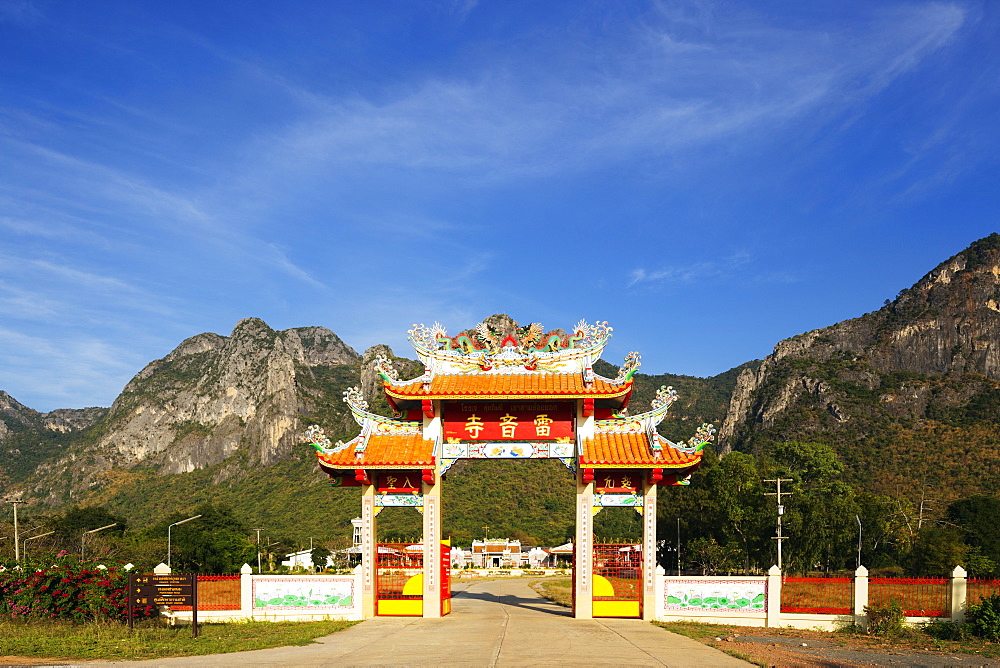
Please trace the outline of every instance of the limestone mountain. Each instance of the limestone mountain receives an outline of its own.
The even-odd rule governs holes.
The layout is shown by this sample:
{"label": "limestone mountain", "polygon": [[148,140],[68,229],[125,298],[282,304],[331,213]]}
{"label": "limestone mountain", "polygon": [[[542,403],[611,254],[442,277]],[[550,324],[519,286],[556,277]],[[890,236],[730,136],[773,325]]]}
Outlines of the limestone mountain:
{"label": "limestone mountain", "polygon": [[931,486],[947,497],[995,488],[1000,481],[1000,333],[1000,235],[992,234],[942,263],[878,311],[781,341],[757,368],[746,368],[739,376],[720,435],[722,451],[736,450],[767,452],[770,445],[785,440],[816,440],[833,446],[849,466],[857,482],[885,492]]}
{"label": "limestone mountain", "polygon": [[[424,370],[419,362],[397,356],[385,345],[374,345],[360,356],[328,329],[313,326],[276,332],[256,318],[239,321],[230,336],[206,333],[190,337],[164,358],[151,362],[129,382],[110,408],[60,410],[42,415],[1,394],[0,413],[5,432],[0,433],[0,494],[15,489],[30,502],[25,512],[49,512],[67,504],[101,505],[142,526],[159,521],[168,514],[208,501],[242,507],[271,528],[320,536],[341,531],[357,513],[356,493],[328,487],[301,435],[306,424],[321,423],[332,439],[354,437],[358,429],[341,398],[345,388],[360,384],[374,411],[390,414],[373,364],[380,355],[390,358],[402,377],[415,377]],[[500,517],[511,517],[511,526],[547,542],[563,543],[572,523],[572,480],[561,465],[556,466],[559,482],[569,490],[564,497],[552,493],[550,462],[494,462],[463,472],[456,466],[448,491],[452,532],[471,538],[477,528]],[[687,439],[699,423],[721,420],[738,369],[712,379],[636,374],[633,406],[644,410],[661,384],[675,385],[684,395],[664,425],[666,436]],[[497,477],[516,479],[546,497],[538,504],[525,506],[512,516],[507,492],[493,490]],[[406,536],[406,524],[387,515],[380,520],[388,532]],[[509,316],[496,315],[489,322],[505,326],[517,326]],[[615,377],[618,369],[606,364],[599,372]]]}
{"label": "limestone mountain", "polygon": [[97,407],[78,409],[59,409],[46,413],[41,413],[25,406],[5,392],[0,390],[0,492],[3,487],[3,481],[12,478],[17,479],[26,476],[42,461],[58,452],[62,436],[88,428],[106,415],[108,409]]}
{"label": "limestone mountain", "polygon": [[[109,471],[142,466],[163,474],[176,474],[216,466],[240,451],[251,465],[271,465],[301,443],[302,417],[336,404],[330,400],[346,382],[357,378],[358,354],[327,328],[305,327],[276,332],[256,317],[239,321],[229,337],[205,332],[185,340],[166,357],[151,362],[130,381],[111,407],[87,420],[63,410],[37,417],[14,401],[8,411],[36,441],[34,447],[51,456],[52,440],[38,431],[39,424],[61,433],[59,453],[40,463],[33,473],[36,491],[48,481],[61,481],[45,490],[48,503],[80,498],[86,491],[102,484]],[[222,468],[217,479],[234,473]]]}

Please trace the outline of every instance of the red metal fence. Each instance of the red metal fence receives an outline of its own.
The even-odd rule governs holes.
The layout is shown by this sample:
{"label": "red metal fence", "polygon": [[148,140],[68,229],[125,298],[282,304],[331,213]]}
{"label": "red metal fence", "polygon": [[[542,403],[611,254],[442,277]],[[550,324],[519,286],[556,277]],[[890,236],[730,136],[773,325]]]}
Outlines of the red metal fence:
{"label": "red metal fence", "polygon": [[[227,610],[241,610],[241,574],[206,575],[198,574],[196,578],[197,583],[198,611]],[[191,611],[191,606],[170,606],[173,611]]]}
{"label": "red metal fence", "polygon": [[784,577],[782,581],[781,594],[781,613],[833,614],[851,614],[853,610],[853,578],[847,577],[818,578],[812,577]]}
{"label": "red metal fence", "polygon": [[377,547],[376,588],[378,600],[422,600],[422,593],[403,594],[404,586],[410,578],[423,573],[423,548],[421,544],[407,543],[379,543]]}
{"label": "red metal fence", "polygon": [[969,606],[978,604],[982,599],[996,594],[1000,594],[1000,580],[994,579],[970,579],[967,580],[967,597],[966,601]]}
{"label": "red metal fence", "polygon": [[902,607],[907,617],[945,617],[950,615],[950,604],[951,580],[946,578],[929,578],[917,579],[895,578],[869,578],[869,607],[886,607],[894,600]]}
{"label": "red metal fence", "polygon": [[593,601],[641,601],[641,583],[642,557],[641,546],[636,544],[612,543],[596,543],[593,547],[593,573],[604,577],[610,582],[614,590],[614,595],[608,596],[593,595]]}

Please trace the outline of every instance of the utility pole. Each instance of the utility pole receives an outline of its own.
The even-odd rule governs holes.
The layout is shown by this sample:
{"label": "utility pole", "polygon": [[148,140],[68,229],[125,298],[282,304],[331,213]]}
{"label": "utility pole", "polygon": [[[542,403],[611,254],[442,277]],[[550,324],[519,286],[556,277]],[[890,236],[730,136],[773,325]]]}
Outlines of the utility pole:
{"label": "utility pole", "polygon": [[776,492],[772,493],[768,492],[764,496],[776,496],[777,506],[777,535],[773,538],[777,540],[777,566],[781,572],[783,568],[782,557],[782,543],[785,538],[782,533],[782,517],[784,513],[784,507],[782,503],[782,496],[792,494],[792,492],[782,492],[781,487],[781,482],[791,482],[793,479],[779,479],[764,480],[764,482],[772,482],[776,484]]}
{"label": "utility pole", "polygon": [[15,550],[15,560],[18,564],[21,559],[19,540],[18,506],[18,504],[24,504],[23,497],[13,497],[7,500],[13,505],[14,536]]}
{"label": "utility pole", "polygon": [[676,538],[677,560],[677,574],[679,578],[681,575],[681,552],[680,529],[680,518],[679,515],[676,519]]}
{"label": "utility pole", "polygon": [[257,559],[258,575],[262,574],[261,573],[261,562],[260,539],[260,533],[264,528],[255,528],[251,530],[256,532],[257,555]]}
{"label": "utility pole", "polygon": [[488,531],[489,527],[487,526],[483,526],[485,527],[481,527],[484,531],[484,542],[488,541]]}

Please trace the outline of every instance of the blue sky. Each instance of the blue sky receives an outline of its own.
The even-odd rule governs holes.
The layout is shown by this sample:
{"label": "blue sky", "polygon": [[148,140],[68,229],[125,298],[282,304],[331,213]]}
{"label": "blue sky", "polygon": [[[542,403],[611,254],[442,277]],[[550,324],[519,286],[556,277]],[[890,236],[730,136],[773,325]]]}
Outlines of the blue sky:
{"label": "blue sky", "polygon": [[776,341],[873,310],[969,243],[997,230],[1000,85],[1000,4],[988,2],[499,2],[484,0],[405,2],[141,2],[0,0],[0,388],[35,410],[110,404],[132,375],[189,336],[209,330],[227,335],[239,319],[256,315],[275,328],[325,325],[359,351],[380,342],[407,356],[406,330],[414,323],[440,321],[454,333],[497,311],[551,328],[607,319],[616,330],[605,357],[616,364],[631,349],[643,353],[643,372],[710,376],[769,353]]}

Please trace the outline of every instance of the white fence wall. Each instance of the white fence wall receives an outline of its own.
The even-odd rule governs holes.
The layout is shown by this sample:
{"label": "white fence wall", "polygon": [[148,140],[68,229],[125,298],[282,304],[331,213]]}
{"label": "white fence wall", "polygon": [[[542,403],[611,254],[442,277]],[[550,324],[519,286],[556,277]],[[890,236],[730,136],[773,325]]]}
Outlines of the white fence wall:
{"label": "white fence wall", "polygon": [[[712,576],[708,577],[668,576],[659,571],[656,576],[656,611],[653,619],[660,621],[695,621],[707,623],[768,627],[818,628],[832,630],[851,624],[867,627],[867,619],[863,609],[869,604],[869,585],[868,570],[864,567],[858,568],[854,577],[852,614],[825,614],[781,613],[782,578],[779,570],[774,565],[766,576],[747,577],[741,576]],[[963,621],[966,604],[967,583],[965,570],[959,566],[954,569],[950,582],[950,616],[936,618],[959,622]],[[906,617],[908,624],[926,623],[932,619],[927,617]]]}
{"label": "white fence wall", "polygon": [[[249,566],[245,566],[240,577],[241,606],[239,610],[198,610],[198,622],[215,622],[253,620],[258,621],[316,621],[328,619],[358,621],[363,620],[359,574],[331,575],[253,575]],[[176,611],[167,614],[170,619],[190,623],[192,613],[188,611]]]}

